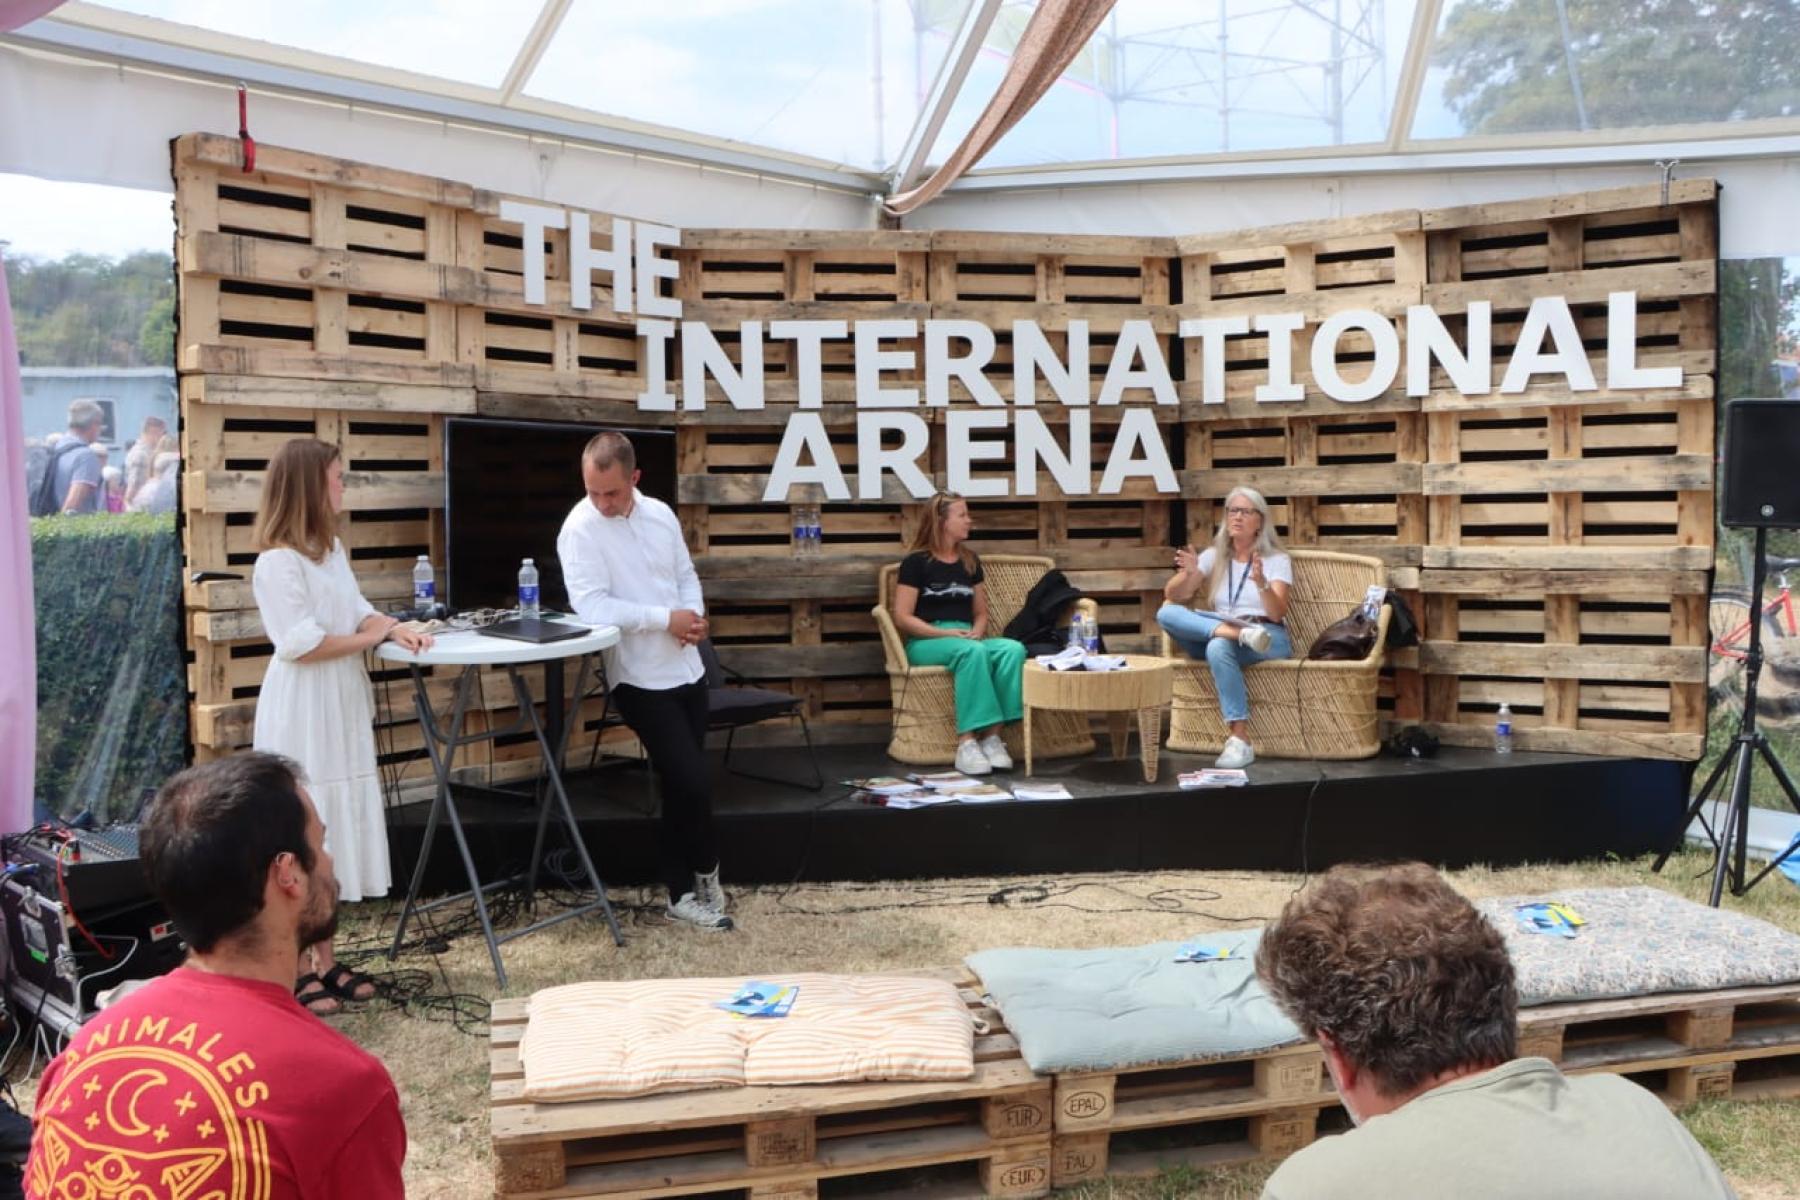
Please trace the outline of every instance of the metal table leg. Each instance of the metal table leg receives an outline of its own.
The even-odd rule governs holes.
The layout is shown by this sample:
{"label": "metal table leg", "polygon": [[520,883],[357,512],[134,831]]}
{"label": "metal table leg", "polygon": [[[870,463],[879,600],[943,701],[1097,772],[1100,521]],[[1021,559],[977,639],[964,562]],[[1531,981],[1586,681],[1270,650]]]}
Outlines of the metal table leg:
{"label": "metal table leg", "polygon": [[[484,888],[474,865],[450,786],[450,772],[457,749],[495,736],[490,732],[465,739],[463,731],[472,685],[479,667],[465,667],[458,678],[448,734],[438,727],[426,689],[422,670],[416,665],[411,668],[415,691],[415,707],[438,786],[408,893],[389,954],[390,961],[398,956],[411,915],[470,897],[474,902],[498,981],[503,988],[507,980],[483,892],[505,885],[497,882]],[[471,890],[420,905],[418,899],[440,819],[447,814]]]}
{"label": "metal table leg", "polygon": [[[605,889],[582,838],[562,781],[560,767],[561,753],[566,750],[570,722],[564,722],[555,750],[538,718],[525,681],[516,667],[510,667],[509,672],[521,712],[526,716],[544,758],[550,793],[540,811],[527,885],[527,902],[535,895],[536,877],[549,815],[549,797],[553,796],[588,880],[595,893],[594,901],[535,922],[523,929],[506,935],[507,940],[599,909],[604,915],[616,945],[623,945],[623,939]],[[578,672],[577,696],[586,678],[588,660],[584,657]]]}
{"label": "metal table leg", "polygon": [[[501,943],[598,910],[603,913],[616,946],[624,941],[604,887],[583,840],[561,777],[560,762],[568,742],[570,723],[561,721],[553,736],[540,721],[525,680],[516,666],[507,667],[521,716],[507,728],[465,735],[464,727],[477,666],[465,667],[458,678],[448,733],[438,725],[427,694],[423,673],[417,665],[412,667],[417,714],[438,786],[418,857],[389,956],[391,960],[399,954],[411,916],[447,904],[473,899],[499,985],[504,988],[508,981],[499,950]],[[508,736],[526,729],[533,733],[546,766],[546,785],[537,789],[539,808],[531,860],[526,873],[484,885],[480,881],[450,785],[450,773],[456,751],[464,746]],[[486,892],[523,883],[527,904],[533,902],[552,804],[557,807],[596,899],[502,934],[496,934],[486,905]],[[418,898],[440,821],[447,816],[470,886],[468,890],[420,904]],[[584,655],[579,669],[577,695],[585,685],[590,657]]]}

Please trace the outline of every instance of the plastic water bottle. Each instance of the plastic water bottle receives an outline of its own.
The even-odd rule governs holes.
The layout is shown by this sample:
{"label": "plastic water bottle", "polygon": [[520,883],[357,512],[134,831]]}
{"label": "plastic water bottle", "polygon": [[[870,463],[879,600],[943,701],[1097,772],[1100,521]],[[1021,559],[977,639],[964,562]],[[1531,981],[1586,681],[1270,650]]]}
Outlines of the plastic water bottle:
{"label": "plastic water bottle", "polygon": [[822,551],[822,516],[820,508],[816,506],[812,506],[807,509],[808,519],[807,550],[809,556],[817,557]]}
{"label": "plastic water bottle", "polygon": [[435,579],[433,567],[427,555],[421,554],[417,558],[413,572],[413,601],[415,609],[426,610],[435,604]]}
{"label": "plastic water bottle", "polygon": [[793,510],[793,553],[796,558],[805,558],[808,554],[808,541],[810,534],[810,520],[807,510],[803,505]]}
{"label": "plastic water bottle", "polygon": [[1503,701],[1499,708],[1494,733],[1494,745],[1496,754],[1510,754],[1513,750],[1513,718],[1509,705]]}
{"label": "plastic water bottle", "polygon": [[1364,617],[1372,622],[1379,619],[1380,607],[1385,600],[1386,592],[1384,588],[1379,585],[1371,585],[1368,589],[1361,611]]}
{"label": "plastic water bottle", "polygon": [[540,614],[539,583],[539,575],[532,558],[524,558],[519,575],[519,613],[522,618],[537,618]]}
{"label": "plastic water bottle", "polygon": [[1099,630],[1097,621],[1094,617],[1083,615],[1082,620],[1082,627],[1083,646],[1088,654],[1099,654]]}

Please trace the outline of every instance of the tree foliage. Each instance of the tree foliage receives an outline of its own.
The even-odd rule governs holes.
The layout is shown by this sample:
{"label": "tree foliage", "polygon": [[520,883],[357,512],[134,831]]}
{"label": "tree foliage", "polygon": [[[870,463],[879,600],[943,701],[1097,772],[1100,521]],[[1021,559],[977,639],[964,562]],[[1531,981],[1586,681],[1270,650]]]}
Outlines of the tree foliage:
{"label": "tree foliage", "polygon": [[1800,5],[1791,0],[1562,0],[1570,35],[1565,45],[1557,0],[1464,0],[1451,11],[1435,47],[1434,62],[1448,68],[1443,97],[1471,134],[1582,129],[1570,68],[1572,59],[1591,129],[1727,121],[1800,113]]}
{"label": "tree foliage", "polygon": [[143,250],[120,260],[78,253],[54,261],[23,257],[6,259],[7,280],[22,366],[99,366],[124,367],[172,365],[174,294],[173,264],[169,254]]}

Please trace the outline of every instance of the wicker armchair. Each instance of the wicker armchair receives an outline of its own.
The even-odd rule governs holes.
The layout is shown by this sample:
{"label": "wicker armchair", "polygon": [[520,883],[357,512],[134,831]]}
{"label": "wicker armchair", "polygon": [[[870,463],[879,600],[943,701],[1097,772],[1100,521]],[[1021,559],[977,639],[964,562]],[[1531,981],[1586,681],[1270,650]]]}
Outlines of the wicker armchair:
{"label": "wicker armchair", "polygon": [[[1373,757],[1380,749],[1377,689],[1391,609],[1383,605],[1373,651],[1361,661],[1306,661],[1304,656],[1321,630],[1352,612],[1363,600],[1369,587],[1385,583],[1384,565],[1375,558],[1312,550],[1291,550],[1295,577],[1286,621],[1296,657],[1254,664],[1244,672],[1250,700],[1249,738],[1259,757],[1349,759]],[[1229,737],[1207,663],[1189,657],[1165,632],[1162,653],[1176,660],[1168,749],[1193,753],[1217,753]]]}
{"label": "wicker armchair", "polygon": [[[931,766],[954,763],[957,741],[952,680],[947,667],[913,667],[906,658],[903,640],[891,617],[899,564],[882,566],[879,577],[879,604],[872,610],[883,644],[892,695],[892,737],[887,752],[892,759],[912,765]],[[996,636],[1018,611],[1033,585],[1055,565],[1052,558],[1006,554],[981,555],[989,606],[989,633]],[[1034,754],[1041,758],[1091,753],[1095,747],[1085,714],[1039,711],[1034,714]],[[1023,758],[1023,742],[1019,727],[1014,723],[1003,729],[1003,738],[1014,757]],[[1092,600],[1077,601],[1077,609],[1095,617],[1099,610]]]}

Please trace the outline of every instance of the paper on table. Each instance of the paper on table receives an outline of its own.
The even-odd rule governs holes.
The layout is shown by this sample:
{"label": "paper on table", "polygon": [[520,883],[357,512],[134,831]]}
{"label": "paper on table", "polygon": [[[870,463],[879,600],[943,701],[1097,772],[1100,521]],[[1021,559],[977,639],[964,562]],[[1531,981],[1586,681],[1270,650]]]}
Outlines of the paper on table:
{"label": "paper on table", "polygon": [[1055,654],[1038,655],[1035,660],[1037,664],[1051,670],[1065,671],[1079,668],[1087,656],[1084,648],[1078,645],[1072,645]]}
{"label": "paper on table", "polygon": [[1128,668],[1126,657],[1118,655],[1104,655],[1088,652],[1084,647],[1071,645],[1052,655],[1039,655],[1034,660],[1038,665],[1054,671],[1066,671],[1080,669],[1092,671],[1114,671]]}
{"label": "paper on table", "polygon": [[1068,800],[1074,798],[1066,786],[1060,783],[1015,785],[1013,789],[1013,798],[1021,800]]}

